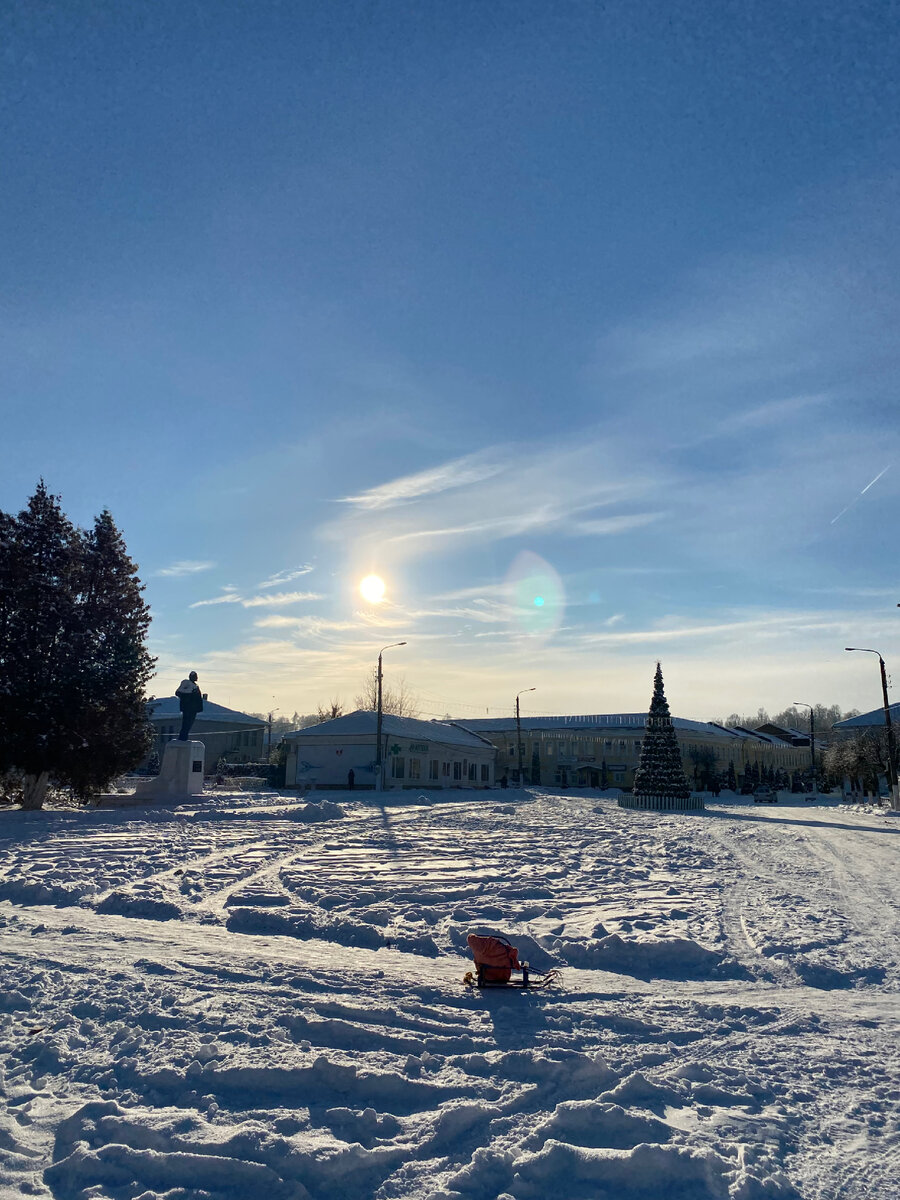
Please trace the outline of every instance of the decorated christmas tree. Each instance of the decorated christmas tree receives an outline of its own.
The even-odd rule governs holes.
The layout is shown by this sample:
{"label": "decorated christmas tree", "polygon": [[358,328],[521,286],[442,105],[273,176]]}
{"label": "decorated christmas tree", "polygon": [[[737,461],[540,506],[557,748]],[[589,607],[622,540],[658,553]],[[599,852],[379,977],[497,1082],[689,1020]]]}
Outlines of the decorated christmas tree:
{"label": "decorated christmas tree", "polygon": [[687,799],[691,792],[683,770],[681,754],[665,695],[661,667],[657,662],[653,695],[647,720],[646,731],[641,748],[640,762],[634,777],[633,792],[634,796],[663,797]]}

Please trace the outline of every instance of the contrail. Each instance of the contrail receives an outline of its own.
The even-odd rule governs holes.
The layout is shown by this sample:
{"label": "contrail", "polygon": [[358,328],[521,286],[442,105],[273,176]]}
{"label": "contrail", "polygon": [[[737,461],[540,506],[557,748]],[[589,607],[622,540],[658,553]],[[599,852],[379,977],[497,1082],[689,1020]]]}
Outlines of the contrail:
{"label": "contrail", "polygon": [[864,495],[867,491],[885,475],[890,468],[892,464],[889,464],[870,481],[853,500],[832,519],[831,524],[835,524],[845,513],[857,503],[860,497]]}
{"label": "contrail", "polygon": [[862,489],[861,495],[865,494],[875,483],[877,483],[890,468],[890,464],[882,470],[866,487]]}

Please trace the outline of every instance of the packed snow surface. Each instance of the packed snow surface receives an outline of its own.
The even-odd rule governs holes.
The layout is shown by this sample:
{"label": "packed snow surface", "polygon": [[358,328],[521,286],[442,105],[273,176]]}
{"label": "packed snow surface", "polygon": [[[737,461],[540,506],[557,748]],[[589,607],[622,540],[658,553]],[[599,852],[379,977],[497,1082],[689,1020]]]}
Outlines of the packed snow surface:
{"label": "packed snow surface", "polygon": [[[600,794],[534,791],[364,797],[342,793],[312,804],[272,793],[220,793],[179,809],[0,812],[0,1195],[82,1200],[389,1200],[786,1200],[895,1198],[900,1190],[900,817],[826,801],[760,808],[730,797],[691,814],[626,812]],[[507,933],[536,974],[557,966],[562,987],[532,992],[467,989],[466,934],[472,930]]]}

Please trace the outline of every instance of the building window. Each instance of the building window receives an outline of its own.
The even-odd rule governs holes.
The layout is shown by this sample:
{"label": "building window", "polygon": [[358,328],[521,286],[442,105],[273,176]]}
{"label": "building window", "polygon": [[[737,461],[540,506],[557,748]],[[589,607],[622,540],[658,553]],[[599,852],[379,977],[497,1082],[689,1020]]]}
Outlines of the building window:
{"label": "building window", "polygon": [[551,742],[546,742],[544,746],[546,756],[551,758],[554,754],[554,744]]}
{"label": "building window", "polygon": [[476,770],[477,764],[473,762],[468,765],[468,779],[473,782],[477,781],[476,780]]}
{"label": "building window", "polygon": [[417,780],[421,778],[421,760],[417,758],[410,758],[409,763],[409,776],[410,780]]}
{"label": "building window", "polygon": [[439,776],[439,764],[438,760],[430,760],[429,767],[429,780],[437,780]]}
{"label": "building window", "polygon": [[450,762],[442,762],[441,769],[442,777],[450,777]]}
{"label": "building window", "polygon": [[489,767],[487,764],[481,764],[481,782],[489,782],[489,774],[490,776]]}
{"label": "building window", "polygon": [[453,777],[454,781],[459,781],[462,777],[462,764],[458,761],[453,762]]}
{"label": "building window", "polygon": [[405,772],[405,758],[401,756],[397,755],[392,757],[392,777],[396,779],[403,779]]}

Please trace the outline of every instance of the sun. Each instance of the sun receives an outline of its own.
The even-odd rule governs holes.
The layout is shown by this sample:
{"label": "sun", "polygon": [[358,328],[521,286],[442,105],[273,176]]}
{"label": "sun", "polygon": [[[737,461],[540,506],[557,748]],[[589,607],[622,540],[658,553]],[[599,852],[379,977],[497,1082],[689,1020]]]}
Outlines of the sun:
{"label": "sun", "polygon": [[376,604],[383,600],[385,592],[385,582],[378,576],[373,574],[366,577],[360,582],[359,589],[364,599],[369,603]]}

